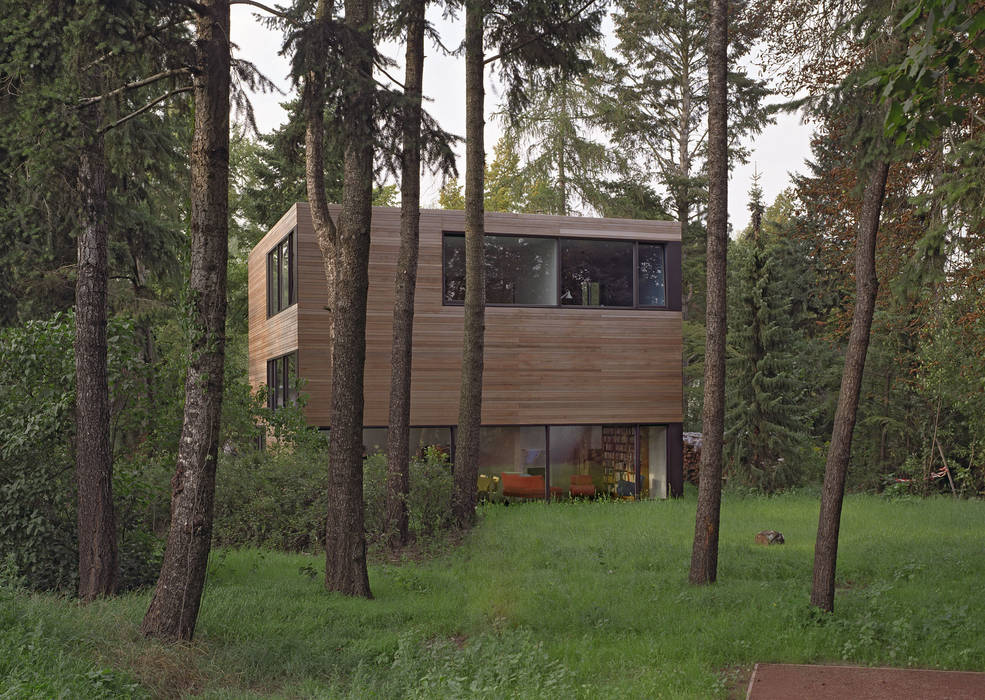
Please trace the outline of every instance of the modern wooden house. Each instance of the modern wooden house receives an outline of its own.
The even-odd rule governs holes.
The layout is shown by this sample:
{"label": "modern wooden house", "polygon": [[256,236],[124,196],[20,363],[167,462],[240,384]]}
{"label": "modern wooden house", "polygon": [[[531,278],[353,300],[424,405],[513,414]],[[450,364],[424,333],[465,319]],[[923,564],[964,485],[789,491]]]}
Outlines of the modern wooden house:
{"label": "modern wooden house", "polygon": [[[490,213],[486,215],[487,306],[479,489],[495,497],[504,473],[543,476],[544,496],[592,493],[657,498],[680,494],[682,487],[682,377],[681,244],[679,223],[670,222]],[[307,203],[296,203],[258,244],[249,257],[249,366],[252,385],[268,384],[272,407],[296,398],[298,376],[304,379],[307,421],[320,428],[331,427],[330,312],[325,310],[325,277]],[[411,420],[414,449],[433,444],[454,452],[463,332],[464,260],[464,212],[426,209],[421,216],[419,268],[415,307]],[[367,450],[384,448],[388,412],[393,286],[399,242],[399,209],[374,208],[373,215],[368,308],[364,425]]]}

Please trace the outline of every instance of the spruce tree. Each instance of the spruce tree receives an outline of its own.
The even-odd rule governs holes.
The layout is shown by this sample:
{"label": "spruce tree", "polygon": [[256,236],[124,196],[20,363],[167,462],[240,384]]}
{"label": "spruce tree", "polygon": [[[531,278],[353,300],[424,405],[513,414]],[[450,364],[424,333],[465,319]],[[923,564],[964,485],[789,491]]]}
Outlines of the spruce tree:
{"label": "spruce tree", "polygon": [[733,245],[732,301],[729,312],[729,339],[727,410],[725,438],[728,467],[732,474],[749,484],[769,492],[794,482],[798,460],[793,459],[804,442],[803,381],[797,367],[799,343],[794,328],[791,299],[787,295],[786,270],[781,263],[783,241],[768,233],[763,221],[764,205],[757,173],[750,189],[751,224],[745,236]]}

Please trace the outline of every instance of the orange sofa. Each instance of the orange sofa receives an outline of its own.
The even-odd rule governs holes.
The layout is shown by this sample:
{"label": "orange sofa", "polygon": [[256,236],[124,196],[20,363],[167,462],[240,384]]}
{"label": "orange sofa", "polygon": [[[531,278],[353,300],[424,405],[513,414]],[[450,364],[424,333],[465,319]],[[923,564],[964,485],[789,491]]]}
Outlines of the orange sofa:
{"label": "orange sofa", "polygon": [[591,475],[585,474],[575,474],[570,477],[570,481],[569,492],[572,497],[594,497],[597,493]]}
{"label": "orange sofa", "polygon": [[[503,497],[535,499],[543,499],[545,494],[545,476],[503,472],[500,476]],[[562,493],[561,488],[551,487],[551,495],[556,497]]]}

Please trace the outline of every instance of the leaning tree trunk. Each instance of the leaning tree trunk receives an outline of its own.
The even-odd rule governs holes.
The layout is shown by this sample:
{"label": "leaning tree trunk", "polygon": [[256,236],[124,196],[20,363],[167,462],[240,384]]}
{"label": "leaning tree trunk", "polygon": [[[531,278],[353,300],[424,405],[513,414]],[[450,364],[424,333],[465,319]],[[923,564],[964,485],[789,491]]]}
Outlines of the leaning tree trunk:
{"label": "leaning tree trunk", "polygon": [[466,283],[464,306],[464,330],[460,397],[452,505],[453,515],[459,527],[468,529],[474,523],[476,502],[482,395],[485,296],[484,263],[484,155],[483,13],[481,0],[470,0],[466,5],[465,59],[466,64],[466,138],[465,215]]}
{"label": "leaning tree trunk", "polygon": [[716,582],[722,478],[722,456],[725,404],[724,400],[726,320],[727,185],[727,0],[711,0],[708,44],[709,108],[708,161],[709,195],[707,222],[707,299],[706,322],[707,331],[702,426],[702,444],[697,512],[689,580],[693,585]]}
{"label": "leaning tree trunk", "polygon": [[874,311],[878,284],[875,267],[875,251],[881,208],[884,198],[889,166],[888,161],[879,161],[873,165],[863,197],[856,252],[856,299],[830,447],[827,457],[815,551],[811,605],[829,611],[833,610],[837,553],[842,503],[865,361]]}
{"label": "leaning tree trunk", "polygon": [[396,549],[406,544],[409,539],[407,501],[410,487],[409,468],[409,437],[413,323],[418,254],[420,203],[421,108],[426,0],[414,0],[409,3],[405,79],[405,97],[408,101],[403,109],[403,150],[401,166],[401,237],[394,288],[394,301],[388,441],[388,462],[385,525],[390,547]]}
{"label": "leaning tree trunk", "polygon": [[190,164],[191,190],[191,233],[190,316],[192,332],[189,367],[186,375],[184,415],[176,471],[171,482],[172,493],[170,529],[161,570],[155,591],[141,628],[145,634],[172,640],[192,639],[201,600],[212,536],[214,495],[223,384],[228,238],[229,105],[230,90],[229,0],[203,0],[196,24],[196,70],[194,80],[195,120]]}
{"label": "leaning tree trunk", "polygon": [[106,168],[104,138],[98,131],[101,111],[96,104],[86,108],[83,118],[87,126],[79,165],[78,186],[82,202],[82,225],[78,238],[75,350],[76,372],[76,475],[78,494],[78,542],[79,574],[78,593],[81,600],[87,601],[116,592],[119,569],[115,517],[112,494],[112,456],[110,442],[110,419],[107,365],[107,333],[108,236]]}
{"label": "leaning tree trunk", "polygon": [[343,190],[335,258],[337,279],[346,281],[335,288],[333,314],[332,411],[330,436],[329,499],[326,529],[326,589],[354,596],[372,597],[368,578],[364,529],[362,424],[364,400],[363,390],[373,171],[374,86],[372,82],[373,60],[373,0],[345,0],[345,23],[349,32],[344,40],[343,55],[347,79],[350,83],[343,97],[343,137],[344,141]]}

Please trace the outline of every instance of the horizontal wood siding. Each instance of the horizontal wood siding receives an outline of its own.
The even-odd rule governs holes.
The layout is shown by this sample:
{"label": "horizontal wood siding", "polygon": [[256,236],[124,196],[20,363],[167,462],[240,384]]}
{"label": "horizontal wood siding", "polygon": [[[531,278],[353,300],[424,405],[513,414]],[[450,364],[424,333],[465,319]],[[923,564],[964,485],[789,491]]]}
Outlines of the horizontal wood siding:
{"label": "horizontal wood siding", "polygon": [[294,305],[267,319],[266,261],[268,253],[294,228],[297,217],[296,207],[292,207],[250,253],[248,260],[248,323],[249,377],[251,385],[255,388],[266,383],[266,361],[298,349],[298,306]]}
{"label": "horizontal wood siding", "polygon": [[[590,423],[661,423],[682,421],[681,312],[617,309],[488,307],[486,313],[486,343],[482,422],[488,425]],[[460,211],[425,210],[421,218],[421,243],[415,313],[411,425],[451,425],[457,422],[463,316],[462,306],[442,306],[442,231],[463,231],[465,215]],[[324,276],[319,249],[314,239],[307,204],[296,204],[298,227],[299,286],[298,325],[299,367],[308,397],[307,417],[313,425],[329,426],[331,398],[329,341],[330,313],[324,309]],[[399,244],[399,209],[376,208],[373,215],[367,330],[365,425],[382,426],[387,423],[394,274]],[[680,241],[678,223],[489,213],[486,217],[486,233]],[[269,356],[254,358],[253,307],[265,312],[265,297],[254,300],[253,270],[251,264],[251,380],[254,364],[263,368]],[[268,235],[261,244],[271,246],[282,237]]]}

